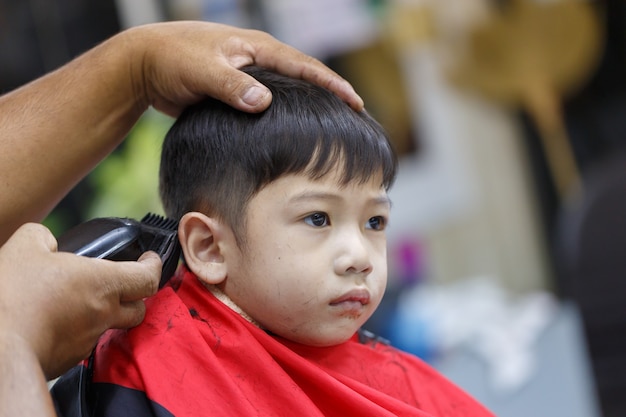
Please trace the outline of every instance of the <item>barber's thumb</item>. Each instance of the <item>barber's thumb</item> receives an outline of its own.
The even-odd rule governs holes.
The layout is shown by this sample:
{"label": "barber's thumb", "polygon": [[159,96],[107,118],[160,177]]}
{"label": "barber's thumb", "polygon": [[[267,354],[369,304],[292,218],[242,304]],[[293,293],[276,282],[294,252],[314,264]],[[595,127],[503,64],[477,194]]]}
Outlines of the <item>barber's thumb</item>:
{"label": "barber's thumb", "polygon": [[159,256],[156,252],[152,251],[148,251],[144,253],[138,258],[138,262],[140,262],[148,265],[153,264],[157,265],[157,263],[160,268],[162,262]]}
{"label": "barber's thumb", "polygon": [[158,254],[152,251],[149,251],[144,253],[139,257],[137,261],[147,267],[151,271],[150,275],[151,279],[150,284],[151,286],[150,293],[153,294],[157,292],[161,276],[162,270],[162,261]]}
{"label": "barber's thumb", "polygon": [[246,87],[242,92],[241,99],[247,106],[250,106],[250,110],[256,110],[260,111],[266,108],[270,104],[271,100],[271,93],[268,88],[262,85],[258,84],[251,84]]}

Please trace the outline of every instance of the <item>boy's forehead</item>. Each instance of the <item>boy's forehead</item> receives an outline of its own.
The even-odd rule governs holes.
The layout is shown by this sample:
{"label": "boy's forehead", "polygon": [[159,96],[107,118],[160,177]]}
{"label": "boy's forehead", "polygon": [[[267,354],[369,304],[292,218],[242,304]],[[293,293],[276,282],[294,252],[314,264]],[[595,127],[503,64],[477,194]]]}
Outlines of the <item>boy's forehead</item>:
{"label": "boy's forehead", "polygon": [[389,203],[387,193],[382,183],[382,173],[374,174],[367,180],[355,179],[352,181],[345,182],[342,171],[333,170],[318,178],[314,178],[304,173],[299,173],[284,175],[268,185],[273,189],[279,191],[285,201],[293,201],[311,199],[330,198],[334,195],[338,198],[342,196],[349,188],[351,191],[381,202]]}

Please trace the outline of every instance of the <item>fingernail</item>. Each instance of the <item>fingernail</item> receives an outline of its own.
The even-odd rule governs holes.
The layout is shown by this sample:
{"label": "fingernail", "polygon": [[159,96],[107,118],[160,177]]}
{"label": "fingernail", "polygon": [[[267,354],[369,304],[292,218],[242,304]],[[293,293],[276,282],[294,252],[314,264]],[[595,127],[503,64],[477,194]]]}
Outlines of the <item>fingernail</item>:
{"label": "fingernail", "polygon": [[269,91],[265,88],[255,85],[253,85],[246,91],[242,98],[245,103],[251,106],[256,106],[268,95]]}

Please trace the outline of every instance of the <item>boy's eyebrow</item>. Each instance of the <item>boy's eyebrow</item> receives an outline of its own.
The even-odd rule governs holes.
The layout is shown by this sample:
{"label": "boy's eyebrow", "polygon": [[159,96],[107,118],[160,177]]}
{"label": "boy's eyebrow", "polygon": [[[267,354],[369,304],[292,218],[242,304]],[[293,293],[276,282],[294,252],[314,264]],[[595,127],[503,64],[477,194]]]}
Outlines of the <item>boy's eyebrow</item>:
{"label": "boy's eyebrow", "polygon": [[[292,196],[288,201],[291,203],[308,200],[342,200],[341,196],[337,194],[325,192],[309,191],[305,191]],[[389,197],[385,193],[385,195],[378,196],[370,199],[370,202],[376,205],[383,205],[387,206],[391,208],[392,203]]]}
{"label": "boy's eyebrow", "polygon": [[388,206],[390,209],[392,205],[391,199],[385,194],[371,199],[369,201],[376,205],[381,205]]}

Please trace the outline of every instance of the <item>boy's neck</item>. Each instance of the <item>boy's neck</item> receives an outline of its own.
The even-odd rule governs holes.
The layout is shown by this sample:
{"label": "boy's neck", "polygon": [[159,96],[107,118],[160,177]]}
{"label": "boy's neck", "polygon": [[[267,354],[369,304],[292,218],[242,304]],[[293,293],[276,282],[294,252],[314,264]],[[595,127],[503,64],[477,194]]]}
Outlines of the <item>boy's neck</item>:
{"label": "boy's neck", "polygon": [[259,323],[250,316],[216,285],[202,283],[217,299],[227,306],[240,315],[245,319],[257,327],[262,328]]}

